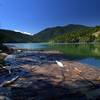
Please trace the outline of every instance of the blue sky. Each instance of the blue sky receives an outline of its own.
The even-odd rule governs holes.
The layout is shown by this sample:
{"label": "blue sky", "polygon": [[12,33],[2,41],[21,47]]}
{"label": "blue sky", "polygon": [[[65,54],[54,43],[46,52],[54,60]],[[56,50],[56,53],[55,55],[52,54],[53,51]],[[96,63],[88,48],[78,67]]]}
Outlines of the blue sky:
{"label": "blue sky", "polygon": [[100,25],[100,0],[0,0],[0,27],[5,29],[18,30],[29,32],[33,33],[33,34],[38,32],[48,27],[59,26],[59,25],[76,24],[81,24],[93,26],[94,25]]}

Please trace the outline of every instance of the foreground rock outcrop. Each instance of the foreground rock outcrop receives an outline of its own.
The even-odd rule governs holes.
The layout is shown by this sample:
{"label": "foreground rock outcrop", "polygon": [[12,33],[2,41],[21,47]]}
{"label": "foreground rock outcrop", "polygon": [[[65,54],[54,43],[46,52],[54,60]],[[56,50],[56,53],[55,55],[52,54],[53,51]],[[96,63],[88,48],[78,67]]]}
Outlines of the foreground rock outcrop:
{"label": "foreground rock outcrop", "polygon": [[[25,52],[17,53],[16,57],[12,60],[12,63],[8,62],[12,67],[15,66],[12,68],[12,72],[10,75],[8,74],[5,76],[0,75],[0,83],[1,85],[4,81],[10,81],[17,76],[18,76],[17,80],[13,82],[12,83],[1,87],[0,90],[0,95],[3,96],[4,96],[12,100],[99,100],[100,98],[100,69],[98,69],[81,64],[79,62],[69,61],[67,60],[65,56],[57,52],[53,53],[54,52],[44,51],[38,52],[33,51],[35,52]],[[56,60],[60,61],[64,66],[64,68],[59,67],[59,66],[56,62]]]}

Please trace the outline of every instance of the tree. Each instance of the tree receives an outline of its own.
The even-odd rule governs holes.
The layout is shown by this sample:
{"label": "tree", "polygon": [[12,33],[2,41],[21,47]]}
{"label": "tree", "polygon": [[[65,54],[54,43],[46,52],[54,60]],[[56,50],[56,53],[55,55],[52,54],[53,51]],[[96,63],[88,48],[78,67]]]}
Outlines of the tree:
{"label": "tree", "polygon": [[100,26],[96,26],[95,29],[96,33],[99,29],[100,31]]}
{"label": "tree", "polygon": [[2,34],[0,34],[0,43],[1,45],[4,41],[5,36]]}

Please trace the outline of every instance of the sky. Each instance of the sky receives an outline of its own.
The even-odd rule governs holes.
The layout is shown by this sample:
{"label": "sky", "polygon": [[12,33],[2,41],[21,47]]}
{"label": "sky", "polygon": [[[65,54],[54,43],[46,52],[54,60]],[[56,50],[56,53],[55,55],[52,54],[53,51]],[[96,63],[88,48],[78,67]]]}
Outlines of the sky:
{"label": "sky", "polygon": [[0,0],[0,28],[14,30],[18,30],[31,33],[33,34],[37,33],[42,30],[49,27],[60,26],[71,24],[80,24],[87,25],[91,26],[100,25],[100,0]]}

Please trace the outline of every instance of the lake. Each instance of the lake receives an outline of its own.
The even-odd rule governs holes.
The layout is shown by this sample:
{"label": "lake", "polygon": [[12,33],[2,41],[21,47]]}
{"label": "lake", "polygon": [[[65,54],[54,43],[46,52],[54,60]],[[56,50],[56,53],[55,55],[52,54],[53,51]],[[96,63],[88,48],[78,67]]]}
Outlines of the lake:
{"label": "lake", "polygon": [[98,44],[49,44],[43,43],[45,44],[41,43],[8,43],[10,44],[6,44],[13,48],[29,49],[37,50],[41,49],[48,50],[58,50],[66,55],[68,60],[72,60],[81,62],[81,63],[90,65],[95,67],[99,67],[100,69],[100,46],[99,42]]}

